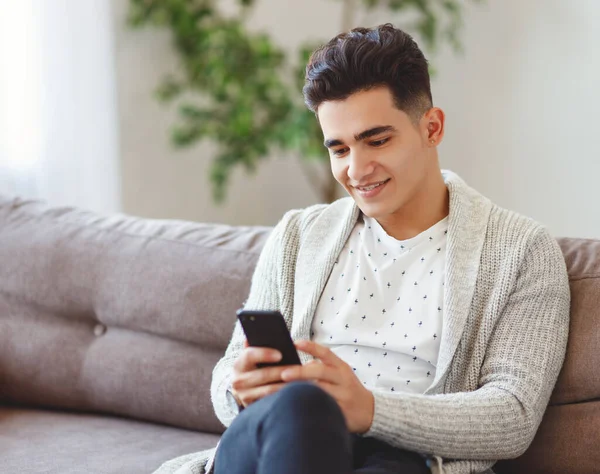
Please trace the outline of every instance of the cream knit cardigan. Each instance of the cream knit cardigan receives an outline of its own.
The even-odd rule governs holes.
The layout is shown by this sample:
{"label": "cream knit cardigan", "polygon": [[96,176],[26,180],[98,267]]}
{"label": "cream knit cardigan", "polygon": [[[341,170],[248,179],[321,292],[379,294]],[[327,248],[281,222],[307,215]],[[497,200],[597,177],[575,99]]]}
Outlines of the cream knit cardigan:
{"label": "cream knit cardigan", "polygon": [[[375,410],[371,430],[364,436],[372,436],[398,447],[430,455],[433,461],[432,472],[452,474],[492,473],[491,467],[497,460],[517,457],[525,451],[532,441],[540,423],[563,362],[568,338],[570,294],[565,262],[558,244],[545,229],[534,221],[497,206],[465,184],[456,174],[444,170],[443,175],[450,194],[450,205],[445,284],[443,329],[436,374],[431,386],[423,394],[374,392]],[[343,198],[330,205],[320,205],[288,212],[272,232],[260,256],[245,307],[251,309],[278,309],[284,314],[294,339],[309,339],[313,315],[334,263],[359,217],[360,211],[351,198]],[[225,354],[214,369],[211,393],[216,415],[228,427],[236,416],[228,407],[225,396],[233,363],[243,346],[243,335],[238,324]],[[155,474],[202,474],[212,471],[214,450],[179,457],[162,465]],[[304,363],[310,358],[302,353]]]}

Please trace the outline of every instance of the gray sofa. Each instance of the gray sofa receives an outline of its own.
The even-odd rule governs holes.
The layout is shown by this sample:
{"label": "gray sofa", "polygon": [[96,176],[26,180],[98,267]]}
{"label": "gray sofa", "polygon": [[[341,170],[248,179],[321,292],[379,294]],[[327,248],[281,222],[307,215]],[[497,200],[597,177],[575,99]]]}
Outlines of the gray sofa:
{"label": "gray sofa", "polygon": [[[213,414],[209,393],[212,368],[224,351],[235,321],[235,312],[247,297],[252,271],[270,228],[153,220],[121,215],[104,216],[79,209],[54,207],[42,202],[0,196],[0,473],[129,473],[149,473],[170,458],[214,446],[223,428]],[[570,340],[567,358],[549,407],[534,443],[522,458],[497,464],[498,473],[600,474],[600,240],[560,239],[570,273],[573,298]]]}

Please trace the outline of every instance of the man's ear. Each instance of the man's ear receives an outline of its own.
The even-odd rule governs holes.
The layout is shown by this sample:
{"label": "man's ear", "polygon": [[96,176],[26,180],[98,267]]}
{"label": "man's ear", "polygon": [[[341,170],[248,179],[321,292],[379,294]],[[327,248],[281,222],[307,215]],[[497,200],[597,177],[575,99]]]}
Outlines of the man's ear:
{"label": "man's ear", "polygon": [[445,115],[441,108],[433,107],[423,117],[422,122],[424,126],[423,134],[425,139],[430,146],[436,146],[440,144],[443,138],[445,129]]}

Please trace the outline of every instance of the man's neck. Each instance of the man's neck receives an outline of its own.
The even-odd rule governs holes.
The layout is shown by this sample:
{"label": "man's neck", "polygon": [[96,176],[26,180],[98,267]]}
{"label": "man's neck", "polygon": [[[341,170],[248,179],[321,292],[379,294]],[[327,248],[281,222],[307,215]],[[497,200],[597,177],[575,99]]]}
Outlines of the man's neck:
{"label": "man's neck", "polygon": [[429,185],[425,187],[409,202],[394,214],[384,219],[376,219],[388,235],[398,240],[407,240],[416,236],[428,229],[449,215],[449,193],[442,176],[440,172],[439,178],[432,179]]}

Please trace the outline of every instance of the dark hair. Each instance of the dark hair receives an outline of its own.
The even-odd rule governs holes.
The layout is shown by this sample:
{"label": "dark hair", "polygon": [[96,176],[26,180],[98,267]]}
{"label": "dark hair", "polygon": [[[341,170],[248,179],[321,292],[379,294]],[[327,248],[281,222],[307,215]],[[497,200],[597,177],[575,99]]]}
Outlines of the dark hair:
{"label": "dark hair", "polygon": [[326,44],[313,52],[306,68],[305,84],[303,88],[305,103],[311,111],[316,112],[320,104],[326,101],[343,100],[355,93],[387,85],[393,96],[396,107],[405,112],[415,121],[419,120],[425,112],[432,107],[432,100],[427,60],[411,36],[389,23],[372,28],[356,28],[347,33],[340,34]]}

